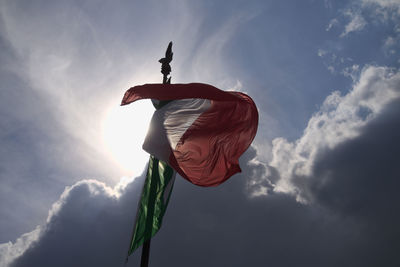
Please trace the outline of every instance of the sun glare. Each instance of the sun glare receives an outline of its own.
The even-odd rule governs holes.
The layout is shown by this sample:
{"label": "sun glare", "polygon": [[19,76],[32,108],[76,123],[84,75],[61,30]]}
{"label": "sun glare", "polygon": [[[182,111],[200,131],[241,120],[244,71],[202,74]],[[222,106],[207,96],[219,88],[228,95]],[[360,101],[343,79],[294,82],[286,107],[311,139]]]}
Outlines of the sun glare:
{"label": "sun glare", "polygon": [[132,175],[139,175],[142,171],[144,166],[148,160],[148,154],[142,150],[142,144],[146,135],[151,117],[154,111],[154,109],[150,101],[138,101],[126,106],[118,106],[110,108],[103,122],[103,131],[102,129],[103,142],[114,159],[121,167],[124,171],[128,171]]}

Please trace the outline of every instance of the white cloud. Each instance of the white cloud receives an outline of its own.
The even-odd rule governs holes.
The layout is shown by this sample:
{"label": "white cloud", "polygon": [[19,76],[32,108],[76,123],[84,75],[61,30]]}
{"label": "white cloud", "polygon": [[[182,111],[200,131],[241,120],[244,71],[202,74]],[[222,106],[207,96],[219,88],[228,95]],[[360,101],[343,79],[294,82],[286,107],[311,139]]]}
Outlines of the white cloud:
{"label": "white cloud", "polygon": [[396,0],[361,0],[361,7],[369,11],[373,20],[374,20],[381,23],[387,23],[388,21],[392,21],[396,23],[398,26],[398,20],[400,16],[400,2]]}
{"label": "white cloud", "polygon": [[397,0],[361,0],[361,1],[364,6],[373,5],[380,6],[378,7],[385,8],[389,8],[397,10],[397,12],[400,12],[400,2]]}
{"label": "white cloud", "polygon": [[400,2],[396,0],[356,0],[348,3],[345,9],[339,12],[341,14],[337,17],[332,19],[331,20],[326,28],[326,32],[330,30],[335,26],[342,22],[344,19],[348,20],[343,31],[340,35],[342,38],[352,33],[363,30],[367,25],[372,24],[382,26],[389,26],[388,22],[394,23],[393,28],[395,33],[399,27],[400,9]]}
{"label": "white cloud", "polygon": [[[353,76],[348,74],[350,74],[350,70],[355,68],[356,64],[352,64],[353,61],[351,58],[347,57],[341,57],[337,55],[331,51],[323,49],[318,49],[317,53],[318,55],[322,60],[328,71],[332,74],[336,74],[340,73],[345,75],[346,76],[351,77]],[[355,74],[354,70],[352,73]]]}
{"label": "white cloud", "polygon": [[[358,81],[350,92],[343,96],[338,92],[334,92],[326,98],[319,111],[311,117],[304,131],[303,136],[294,142],[290,142],[283,138],[278,138],[273,140],[273,158],[268,164],[277,170],[280,177],[275,186],[275,191],[297,194],[299,189],[292,182],[293,176],[298,175],[307,176],[311,175],[315,160],[318,154],[327,149],[331,149],[344,142],[356,138],[361,132],[363,127],[367,125],[373,118],[377,117],[385,106],[393,100],[400,97],[400,72],[384,67],[367,66],[362,70]],[[356,70],[359,68],[355,65],[352,69]]]}
{"label": "white cloud", "polygon": [[345,28],[344,32],[339,36],[342,37],[343,37],[347,35],[352,32],[361,31],[367,24],[367,23],[363,17],[360,15],[362,14],[354,13],[348,9],[345,13],[346,16],[350,17],[351,20],[350,21],[345,27]]}
{"label": "white cloud", "polygon": [[391,46],[395,45],[396,42],[394,38],[390,36],[384,41],[384,47],[387,48],[391,47]]}
{"label": "white cloud", "polygon": [[33,243],[39,239],[41,231],[41,227],[38,226],[36,229],[28,233],[26,233],[19,237],[14,243],[10,242],[0,244],[0,266],[6,267],[7,266],[13,261],[24,253]]}
{"label": "white cloud", "polygon": [[326,31],[330,31],[332,28],[333,27],[339,23],[339,21],[335,18],[331,20],[326,28]]}
{"label": "white cloud", "polygon": [[389,57],[393,57],[396,53],[397,44],[400,37],[400,36],[395,37],[391,36],[389,36],[384,40],[383,44],[382,49],[385,55]]}
{"label": "white cloud", "polygon": [[344,76],[351,77],[351,78],[355,83],[359,76],[360,66],[356,64],[353,65],[348,67],[345,67],[342,71],[342,73]]}
{"label": "white cloud", "polygon": [[327,51],[322,49],[318,49],[318,56],[320,57],[324,57],[327,53]]}

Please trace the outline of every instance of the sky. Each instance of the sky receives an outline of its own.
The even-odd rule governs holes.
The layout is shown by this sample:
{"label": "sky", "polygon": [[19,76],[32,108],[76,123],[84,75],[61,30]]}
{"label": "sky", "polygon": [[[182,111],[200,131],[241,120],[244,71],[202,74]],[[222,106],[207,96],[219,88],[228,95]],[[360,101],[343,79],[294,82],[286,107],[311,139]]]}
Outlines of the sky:
{"label": "sky", "polygon": [[[400,146],[400,0],[318,1],[314,0],[252,1],[185,0],[151,1],[44,1],[0,0],[0,266],[123,266],[149,155],[140,149],[154,109],[147,99],[121,108],[120,102],[125,91],[132,86],[163,81],[158,60],[163,56],[169,41],[173,41],[172,83],[201,82],[211,84],[221,89],[245,92],[254,99],[260,114],[257,137],[240,159],[242,171],[218,187],[202,188],[177,177],[163,225],[151,243],[150,266],[399,266],[400,234],[400,209],[398,153]],[[129,258],[128,266],[140,266],[140,249]]]}

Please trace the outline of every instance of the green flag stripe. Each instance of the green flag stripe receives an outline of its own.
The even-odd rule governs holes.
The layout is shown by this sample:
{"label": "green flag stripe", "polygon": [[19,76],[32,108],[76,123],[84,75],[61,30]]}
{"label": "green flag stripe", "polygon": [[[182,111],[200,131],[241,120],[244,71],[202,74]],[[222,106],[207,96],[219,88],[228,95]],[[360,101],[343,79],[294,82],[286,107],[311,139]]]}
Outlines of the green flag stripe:
{"label": "green flag stripe", "polygon": [[131,254],[147,240],[154,236],[160,228],[162,223],[162,219],[167,207],[172,190],[175,177],[175,173],[171,167],[166,163],[152,156],[151,156],[149,161],[146,179],[144,185],[142,194],[136,218],[136,221],[128,254]]}
{"label": "green flag stripe", "polygon": [[151,177],[148,187],[149,187],[149,190],[145,192],[148,193],[146,206],[145,206],[147,214],[144,216],[146,216],[145,225],[145,231],[144,235],[147,240],[148,235],[149,236],[151,237],[152,232],[156,225],[154,224],[157,219],[158,218],[154,218],[154,210],[156,209],[155,205],[157,196],[157,192],[158,184],[160,183],[160,179],[156,179],[161,176],[159,176],[159,172],[157,167],[159,162],[155,157],[152,161],[153,165],[151,169],[149,168],[150,172],[149,173],[149,177]]}

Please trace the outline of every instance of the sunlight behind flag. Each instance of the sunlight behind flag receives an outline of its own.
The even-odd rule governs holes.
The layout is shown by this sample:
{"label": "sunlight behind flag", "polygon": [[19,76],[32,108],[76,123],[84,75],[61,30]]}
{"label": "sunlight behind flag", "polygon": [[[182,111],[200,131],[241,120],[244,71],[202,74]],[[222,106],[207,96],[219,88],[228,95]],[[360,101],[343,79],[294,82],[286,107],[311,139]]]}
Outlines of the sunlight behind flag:
{"label": "sunlight behind flag", "polygon": [[137,105],[133,105],[125,107],[117,106],[110,108],[102,124],[102,137],[104,145],[109,152],[111,156],[124,171],[130,172],[131,175],[136,175],[142,172],[148,160],[148,154],[143,151],[141,147],[145,136],[147,132],[149,123],[154,109],[150,101],[146,101]]}

